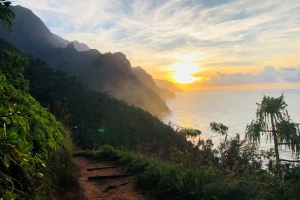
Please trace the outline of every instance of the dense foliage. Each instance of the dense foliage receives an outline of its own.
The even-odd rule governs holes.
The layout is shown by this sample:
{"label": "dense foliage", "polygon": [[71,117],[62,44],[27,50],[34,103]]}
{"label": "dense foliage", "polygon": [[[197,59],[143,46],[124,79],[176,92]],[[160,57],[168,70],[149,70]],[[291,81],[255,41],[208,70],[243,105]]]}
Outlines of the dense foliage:
{"label": "dense foliage", "polygon": [[23,90],[23,91],[27,92],[29,88],[29,84],[28,80],[24,79],[24,74],[23,76],[25,66],[29,65],[28,64],[28,60],[26,57],[22,57],[20,54],[11,52],[4,50],[2,54],[0,56],[0,69],[1,73],[5,75],[7,80],[11,85],[17,89]]}
{"label": "dense foliage", "polygon": [[[3,51],[0,57],[0,158],[0,200],[23,199],[53,199],[54,191],[58,191],[58,188],[71,179],[72,167],[70,159],[71,141],[69,134],[57,120],[33,98],[27,93],[28,89],[28,81],[23,78],[24,67],[28,64],[28,59],[18,54],[7,51]],[[11,2],[6,0],[0,0],[0,20],[12,30],[12,21],[14,14],[10,6]],[[1,40],[0,42],[2,48],[8,47],[13,49],[15,48]]]}
{"label": "dense foliage", "polygon": [[14,88],[2,73],[0,73],[0,166],[0,198],[7,199],[33,199],[50,198],[53,189],[66,181],[71,172],[70,157],[71,142],[68,133],[55,118],[34,99],[24,91]]}

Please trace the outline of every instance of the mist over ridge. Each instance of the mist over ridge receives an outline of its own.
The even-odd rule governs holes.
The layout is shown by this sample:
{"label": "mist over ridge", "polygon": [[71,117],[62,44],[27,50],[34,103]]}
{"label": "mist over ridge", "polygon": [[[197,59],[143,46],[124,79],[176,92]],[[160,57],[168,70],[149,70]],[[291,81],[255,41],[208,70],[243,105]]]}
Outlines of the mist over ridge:
{"label": "mist over ridge", "polygon": [[[12,34],[1,26],[0,38],[1,38],[11,43],[25,52],[46,61],[49,65],[55,69],[65,71],[71,75],[75,75],[82,82],[99,91],[106,92],[117,98],[139,107],[148,111],[154,115],[160,116],[168,114],[170,111],[164,100],[167,98],[174,98],[174,94],[165,90],[164,92],[157,87],[150,75],[146,75],[150,80],[151,84],[145,85],[150,82],[142,82],[133,71],[131,64],[124,54],[120,52],[114,53],[101,53],[97,50],[91,49],[86,45],[77,41],[73,42],[68,41],[52,33],[38,17],[29,9],[19,6],[14,6],[16,17],[14,21],[14,33]],[[168,93],[169,97],[162,95]]]}

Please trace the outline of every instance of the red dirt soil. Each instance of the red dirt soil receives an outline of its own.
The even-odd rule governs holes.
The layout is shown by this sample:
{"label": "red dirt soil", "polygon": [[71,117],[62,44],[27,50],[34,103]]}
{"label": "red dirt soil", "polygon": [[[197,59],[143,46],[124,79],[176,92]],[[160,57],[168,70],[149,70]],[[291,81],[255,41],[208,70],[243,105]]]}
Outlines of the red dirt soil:
{"label": "red dirt soil", "polygon": [[[138,179],[137,175],[129,176],[130,177],[115,178],[96,180],[88,180],[89,177],[102,176],[109,176],[122,175],[127,174],[126,167],[119,167],[117,163],[112,161],[106,160],[94,161],[91,159],[84,157],[73,157],[74,161],[77,165],[78,169],[78,177],[79,187],[84,197],[83,200],[145,200],[156,199],[149,193],[136,187]],[[94,168],[105,168],[99,170],[87,171],[87,169],[92,169]],[[115,168],[107,168],[105,167],[117,167]]]}

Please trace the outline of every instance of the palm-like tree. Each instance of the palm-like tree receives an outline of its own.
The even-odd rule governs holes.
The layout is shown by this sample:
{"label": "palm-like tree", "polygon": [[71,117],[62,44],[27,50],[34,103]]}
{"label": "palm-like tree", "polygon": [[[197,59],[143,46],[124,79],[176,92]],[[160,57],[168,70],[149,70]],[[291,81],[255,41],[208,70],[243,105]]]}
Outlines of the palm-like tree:
{"label": "palm-like tree", "polygon": [[256,117],[256,121],[252,121],[250,125],[247,125],[246,130],[246,138],[255,143],[259,146],[260,140],[260,134],[266,133],[267,138],[273,139],[274,145],[275,154],[277,163],[280,162],[279,153],[278,149],[279,145],[287,145],[291,149],[294,154],[295,151],[298,155],[300,151],[300,144],[299,129],[297,129],[297,124],[290,121],[290,118],[286,109],[287,105],[284,100],[284,94],[277,98],[264,96],[262,101],[258,106]]}

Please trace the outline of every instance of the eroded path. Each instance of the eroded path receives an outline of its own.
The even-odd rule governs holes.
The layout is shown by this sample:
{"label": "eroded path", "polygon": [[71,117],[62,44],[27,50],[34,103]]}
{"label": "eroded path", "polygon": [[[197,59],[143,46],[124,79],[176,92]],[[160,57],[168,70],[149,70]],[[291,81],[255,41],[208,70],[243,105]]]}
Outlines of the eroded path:
{"label": "eroded path", "polygon": [[[144,200],[149,199],[144,191],[136,188],[137,176],[128,172],[125,167],[119,166],[116,162],[105,160],[100,160],[96,161],[85,157],[74,157],[74,161],[75,161],[79,169],[78,176],[80,187],[83,191],[82,192],[87,200]],[[124,176],[126,177],[120,177],[119,175]]]}

